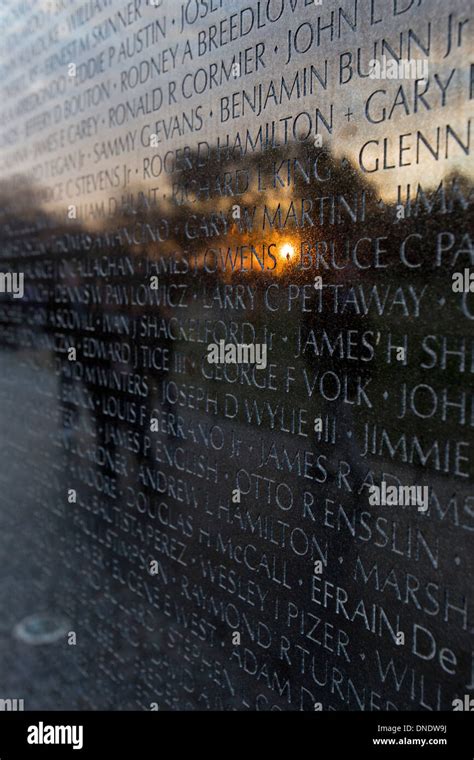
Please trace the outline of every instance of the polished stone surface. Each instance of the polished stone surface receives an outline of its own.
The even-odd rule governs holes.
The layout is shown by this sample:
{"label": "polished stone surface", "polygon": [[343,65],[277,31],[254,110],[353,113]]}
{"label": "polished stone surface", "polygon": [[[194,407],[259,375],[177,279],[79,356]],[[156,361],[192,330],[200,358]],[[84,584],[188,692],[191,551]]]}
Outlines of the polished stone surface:
{"label": "polished stone surface", "polygon": [[[25,709],[208,710],[452,710],[452,701],[474,690],[472,595],[473,298],[470,288],[472,196],[471,121],[473,90],[469,4],[463,0],[322,0],[214,0],[200,1],[29,0],[2,6],[0,61],[0,501],[0,656],[3,698],[25,699]],[[420,487],[421,503],[373,504],[374,487]],[[208,362],[214,343],[219,353],[236,344],[251,346],[250,361]]]}

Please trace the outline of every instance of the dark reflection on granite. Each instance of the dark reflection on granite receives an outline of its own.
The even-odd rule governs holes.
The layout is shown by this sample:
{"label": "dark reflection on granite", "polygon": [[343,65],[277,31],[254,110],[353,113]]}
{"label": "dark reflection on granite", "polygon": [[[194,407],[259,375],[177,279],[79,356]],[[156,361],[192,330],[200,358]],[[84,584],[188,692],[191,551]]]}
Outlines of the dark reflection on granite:
{"label": "dark reflection on granite", "polygon": [[[75,221],[38,200],[45,189],[25,173],[0,185],[2,270],[25,272],[25,298],[0,297],[2,558],[0,653],[5,696],[24,697],[26,709],[293,710],[444,710],[471,688],[471,572],[472,498],[469,490],[472,405],[468,379],[473,369],[470,295],[452,292],[451,274],[469,266],[470,175],[464,165],[448,166],[441,185],[428,179],[408,199],[405,185],[398,200],[345,156],[342,137],[316,148],[311,140],[227,157],[211,131],[204,136],[211,147],[204,157],[192,144],[163,194],[144,181],[115,194],[114,215]],[[16,623],[36,612],[55,614],[68,622],[68,632],[59,642],[35,647],[11,636]],[[266,345],[267,368],[207,363],[208,344],[220,341]],[[429,507],[369,505],[369,488],[381,483],[430,486]],[[132,150],[123,164],[135,168]]]}

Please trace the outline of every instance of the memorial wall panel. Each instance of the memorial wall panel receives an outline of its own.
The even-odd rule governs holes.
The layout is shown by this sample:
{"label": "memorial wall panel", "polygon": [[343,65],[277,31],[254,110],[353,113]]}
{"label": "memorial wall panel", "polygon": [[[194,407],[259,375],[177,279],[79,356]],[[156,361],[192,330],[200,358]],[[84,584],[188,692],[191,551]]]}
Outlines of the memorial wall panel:
{"label": "memorial wall panel", "polygon": [[474,371],[471,118],[474,93],[471,4],[465,0],[130,0],[13,0],[0,5],[0,549],[1,553],[0,698],[24,698],[25,709],[360,711],[447,710],[474,690],[473,602],[472,375]]}

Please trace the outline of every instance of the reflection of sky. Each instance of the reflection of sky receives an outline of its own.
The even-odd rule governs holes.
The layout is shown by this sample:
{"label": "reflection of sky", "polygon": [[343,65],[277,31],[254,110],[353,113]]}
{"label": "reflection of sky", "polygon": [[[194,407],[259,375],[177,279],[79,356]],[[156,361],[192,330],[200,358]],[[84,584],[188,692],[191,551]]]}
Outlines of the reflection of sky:
{"label": "reflection of sky", "polygon": [[[170,192],[168,179],[142,179],[142,158],[206,140],[210,143],[249,129],[254,136],[261,124],[275,120],[278,137],[282,138],[285,124],[292,126],[294,117],[306,110],[316,130],[316,108],[329,121],[332,107],[334,129],[331,136],[319,122],[324,145],[329,146],[337,159],[346,156],[357,166],[362,145],[370,140],[379,141],[365,149],[366,168],[383,163],[385,148],[388,165],[398,164],[400,134],[406,149],[401,159],[412,164],[366,175],[385,199],[394,200],[398,185],[420,183],[431,189],[454,170],[468,175],[467,158],[452,135],[449,139],[450,158],[445,160],[447,124],[465,144],[468,140],[468,113],[469,103],[468,24],[463,27],[463,44],[446,55],[449,15],[457,38],[458,24],[466,17],[469,3],[463,0],[433,0],[395,18],[391,14],[392,2],[374,4],[383,20],[370,24],[370,1],[359,3],[359,27],[355,33],[341,15],[338,35],[338,7],[344,8],[348,21],[353,19],[353,2],[324,2],[322,7],[293,3],[276,0],[269,6],[276,17],[281,6],[284,14],[275,24],[261,18],[262,28],[253,30],[245,36],[199,56],[196,47],[198,33],[237,13],[249,6],[264,13],[267,4],[237,0],[222,0],[222,8],[180,31],[181,4],[176,0],[164,0],[161,7],[140,6],[141,17],[134,21],[126,15],[132,4],[105,0],[90,2],[59,0],[39,0],[30,4],[37,26],[31,35],[31,24],[26,17],[14,18],[15,12],[9,2],[0,6],[0,29],[7,30],[0,58],[0,67],[13,60],[11,75],[3,80],[4,87],[25,73],[16,97],[3,98],[0,113],[12,107],[28,95],[40,91],[61,73],[66,76],[66,99],[110,79],[111,98],[53,126],[32,133],[27,142],[29,155],[25,156],[25,132],[20,130],[20,139],[0,150],[0,163],[3,179],[14,173],[31,173],[35,165],[72,152],[81,169],[70,168],[55,179],[45,180],[51,184],[126,163],[130,171],[130,190],[139,179],[141,188],[160,186],[160,193]],[[108,109],[127,99],[135,101],[160,85],[166,94],[171,80],[177,81],[177,93],[183,76],[204,69],[200,77],[209,76],[210,66],[223,60],[227,68],[233,57],[246,49],[254,62],[256,44],[265,42],[264,68],[178,102],[114,128],[107,124]],[[377,41],[379,54],[382,38],[397,52],[401,39],[405,58],[409,28],[424,45],[430,39],[428,90],[415,105],[415,82],[379,80],[354,76],[348,84],[340,84],[340,75],[347,76],[349,68],[340,69],[340,62],[359,59],[366,72]],[[300,77],[309,76],[311,64],[323,75],[327,59],[328,88],[316,85],[314,92],[276,105],[269,99],[265,111],[257,116],[249,110],[246,115],[219,123],[220,97],[227,96],[240,100],[243,87],[252,97],[256,86],[266,95],[273,84],[278,93],[283,75],[289,90],[298,71]],[[94,161],[94,146],[137,129],[137,144],[141,128],[148,123],[150,135],[157,119],[171,120],[200,106],[204,122],[201,130],[191,134],[177,135],[153,148],[136,145],[134,151]],[[45,77],[44,64],[53,52],[81,40],[89,42],[90,50],[77,54],[74,61],[78,66],[104,50],[105,73],[77,86],[77,81],[67,77],[66,64]],[[36,159],[32,156],[33,144],[65,126],[100,115],[98,135],[56,148]],[[171,53],[167,59],[170,70],[120,95],[121,72],[153,56],[157,62],[165,50],[177,47],[176,64],[173,68]],[[162,19],[166,11],[166,38],[119,63],[120,44],[137,42],[136,34],[157,19]],[[46,38],[56,26],[59,42],[34,59],[27,55],[34,40]],[[417,129],[434,148],[439,127],[439,161],[434,160],[425,144],[420,143],[420,163],[416,164]],[[60,205],[100,202],[100,190],[64,199]],[[85,13],[103,6],[90,20],[71,30],[70,17],[75,10]],[[367,99],[375,90],[382,90],[371,98],[371,114],[378,119],[385,108],[387,119],[372,125],[364,116]],[[19,118],[21,122],[64,101],[61,95]],[[330,17],[334,10],[334,38],[323,28],[318,45],[318,19],[324,28]],[[296,33],[300,54],[294,52],[288,64],[288,38],[294,40]],[[191,42],[195,59],[182,61],[187,38]],[[441,89],[452,75],[444,106]],[[29,83],[24,82],[35,65],[38,73]],[[120,28],[117,12],[130,25]],[[56,4],[67,7],[60,14],[52,11]],[[309,122],[303,115],[298,119],[301,127]],[[423,55],[414,42],[415,58]],[[1,125],[3,135],[13,125]],[[112,189],[103,192],[107,198],[116,192]],[[48,165],[49,173],[59,168]],[[190,13],[196,4],[189,3]]]}

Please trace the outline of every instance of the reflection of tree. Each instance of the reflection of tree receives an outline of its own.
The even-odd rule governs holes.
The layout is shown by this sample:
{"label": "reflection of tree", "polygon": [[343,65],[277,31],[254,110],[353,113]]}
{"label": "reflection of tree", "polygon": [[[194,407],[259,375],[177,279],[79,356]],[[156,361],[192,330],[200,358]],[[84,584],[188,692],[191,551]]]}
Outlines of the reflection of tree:
{"label": "reflection of tree", "polygon": [[[401,321],[397,313],[378,318],[349,307],[342,312],[285,310],[266,315],[262,298],[266,286],[277,281],[283,289],[290,284],[310,287],[316,275],[322,276],[324,288],[361,286],[381,291],[406,285],[422,288],[429,273],[431,299],[446,291],[448,263],[440,268],[433,265],[433,238],[443,227],[443,215],[423,213],[423,204],[411,209],[411,217],[398,220],[396,205],[383,203],[368,180],[344,160],[336,160],[329,151],[300,143],[242,155],[237,151],[225,159],[215,146],[205,158],[191,151],[179,163],[179,170],[170,178],[175,184],[172,195],[154,202],[138,184],[132,188],[129,203],[125,192],[114,217],[91,223],[51,217],[42,201],[42,188],[18,177],[13,186],[0,187],[1,235],[4,261],[33,263],[49,258],[56,263],[61,254],[60,241],[88,240],[83,249],[72,252],[76,273],[59,278],[57,263],[55,279],[49,279],[50,297],[47,308],[51,317],[56,307],[53,284],[81,286],[77,263],[96,256],[130,256],[135,265],[135,275],[126,277],[127,288],[147,282],[145,271],[157,275],[164,293],[171,283],[190,284],[186,292],[186,307],[196,316],[200,314],[199,301],[193,302],[192,293],[221,282],[254,286],[257,306],[252,314],[231,314],[213,310],[210,316],[252,320],[260,330],[270,320],[274,333],[288,332],[293,341],[299,330],[307,345],[302,361],[309,366],[371,375],[373,385],[382,388],[392,382],[391,369],[383,360],[357,364],[328,354],[321,356],[311,350],[311,342],[325,334],[332,337],[354,330],[376,333],[392,331],[394,340],[408,332],[421,334],[426,327],[420,319],[415,322]],[[238,246],[255,246],[258,251],[261,243],[272,244],[277,263],[264,271],[240,271],[238,258],[235,270],[204,271],[202,256],[209,247],[236,250]],[[121,306],[112,302],[108,304],[66,304],[79,315],[92,314],[95,325],[94,337],[113,339],[100,332],[104,316],[126,316],[133,335],[143,315],[160,316],[166,321],[179,311],[163,301],[160,306]],[[171,353],[173,348],[189,350],[199,364],[201,348],[169,340],[162,331],[159,340],[140,337],[140,343],[151,348],[158,344]],[[464,199],[469,197],[468,179],[450,174],[444,182],[447,194],[454,181]],[[122,276],[87,277],[87,285],[123,285]],[[421,266],[405,267],[400,263],[400,246],[410,235],[410,259]],[[192,217],[210,232],[191,238],[186,235],[186,222]],[[283,221],[292,203],[296,212],[283,228],[268,223],[281,208]],[[191,270],[185,274],[172,273],[171,260],[186,256]],[[286,346],[278,345],[278,362],[292,362],[291,341]],[[165,218],[169,232],[162,241],[152,242],[151,236]],[[382,239],[381,269],[373,268],[375,239]],[[455,333],[454,314],[443,315],[443,331]],[[284,243],[290,243],[296,254],[288,261],[279,254]],[[137,367],[159,383],[164,374]],[[352,256],[355,244],[366,237],[359,249],[359,267]],[[104,424],[97,422],[97,441],[104,443]],[[99,362],[104,371],[115,371],[110,358]],[[49,316],[47,325],[37,328],[54,333],[54,322]],[[428,201],[439,196],[436,187],[425,193]],[[268,208],[266,230],[262,229],[262,208]],[[68,364],[65,355],[60,377],[67,377]],[[295,401],[305,402],[301,388],[296,388]],[[91,395],[96,391],[93,383],[85,381],[85,388]],[[138,230],[137,239],[145,242],[130,243],[134,230]],[[17,309],[30,308],[31,303],[14,304]],[[241,195],[236,181],[249,188]],[[115,240],[116,246],[104,246],[103,240]],[[253,227],[248,222],[255,207],[256,213]],[[309,210],[302,225],[301,207]],[[98,362],[83,360],[92,370]],[[240,211],[240,219],[233,217],[236,204]],[[302,268],[300,254],[305,255],[306,266]],[[147,401],[150,410],[154,405],[149,394]],[[453,373],[450,381],[455,385],[457,376]]]}
{"label": "reflection of tree", "polygon": [[[198,372],[204,346],[151,335],[143,337],[138,328],[142,317],[164,319],[181,314],[199,318],[250,321],[260,330],[268,323],[277,337],[269,360],[284,366],[295,364],[299,370],[370,378],[376,401],[384,389],[402,381],[404,370],[388,365],[378,347],[371,362],[353,360],[345,353],[321,351],[323,333],[335,344],[338,334],[392,332],[394,341],[407,332],[412,337],[442,329],[443,334],[457,334],[453,310],[433,321],[401,319],[397,312],[379,317],[348,308],[344,311],[285,309],[284,293],[288,285],[307,286],[315,305],[313,283],[315,276],[322,275],[324,286],[395,288],[410,285],[422,288],[429,275],[431,301],[449,288],[449,263],[433,268],[433,239],[445,226],[445,216],[422,213],[397,221],[395,204],[382,204],[371,183],[346,162],[334,159],[330,152],[299,144],[221,160],[216,147],[202,163],[192,151],[173,180],[177,183],[174,202],[169,196],[152,204],[143,188],[135,186],[130,204],[124,203],[113,218],[91,222],[54,218],[40,202],[41,190],[26,180],[0,188],[2,263],[20,268],[51,260],[54,272],[49,278],[39,270],[36,281],[49,287],[49,299],[44,304],[47,320],[36,327],[36,335],[59,332],[53,318],[58,308],[54,284],[71,287],[115,285],[129,288],[147,283],[149,274],[157,274],[162,292],[177,282],[188,285],[182,312],[166,303],[124,307],[116,303],[64,304],[81,320],[91,315],[94,329],[90,334],[109,343],[122,336],[103,330],[105,319],[127,317],[129,343],[151,349],[158,345],[170,352],[170,364],[178,350],[193,356],[198,366],[179,377],[144,367],[141,357],[138,367],[117,366],[109,356],[99,360],[81,358],[87,376],[82,382],[84,394],[95,402],[108,393],[91,379],[97,365],[106,374],[123,371],[147,377],[151,389],[168,376],[225,393],[225,384],[204,380]],[[334,415],[341,435],[335,447],[314,441],[306,446],[327,454],[330,479],[334,477],[338,457],[349,462],[358,481],[365,475],[355,437],[345,435],[358,429],[364,419],[380,415],[379,407],[363,412],[344,403],[324,404],[316,395],[309,400],[300,381],[289,398],[283,391],[272,394],[272,402],[306,406],[312,416]],[[265,271],[204,271],[202,261],[207,247],[260,246],[263,242],[277,246],[290,242],[297,254],[288,261],[278,255],[276,268]],[[202,288],[225,284],[243,284],[255,287],[255,312],[235,313],[214,308],[205,313],[200,300]],[[105,440],[106,420],[99,406],[91,412],[69,405],[76,415],[92,414],[95,444],[107,449],[112,456],[125,453],[135,473],[142,464],[154,465],[153,452],[125,452],[122,444]],[[104,256],[110,259],[129,257],[134,265],[134,275],[80,276],[79,263]],[[350,255],[356,240],[385,238],[384,268],[359,268]],[[300,209],[304,198],[311,204],[313,225],[301,224],[301,213],[291,216],[285,228],[261,228],[261,209],[266,206],[272,219],[279,207]],[[134,400],[146,407],[145,425],[114,419],[116,430],[126,436],[130,429],[143,440],[153,408],[174,412],[150,390],[149,395]],[[68,374],[70,365],[65,354],[59,355],[59,395],[67,398],[76,383]],[[213,235],[186,236],[186,223],[192,215],[210,230],[212,214],[219,215]],[[279,283],[280,310],[269,315],[262,300],[266,285]],[[400,264],[401,242],[414,233],[412,255],[422,266],[409,269]],[[64,473],[64,488],[76,488],[85,502],[96,495],[68,471]],[[35,308],[34,294],[26,277],[27,299],[13,304],[12,309],[25,315]],[[192,270],[184,274],[171,271],[170,262],[187,254]],[[260,399],[268,394],[242,385],[232,389],[241,398]],[[169,234],[163,241],[151,242],[147,229],[152,232],[166,218]],[[313,266],[301,269],[299,256],[302,243],[313,252]],[[88,240],[82,249],[61,252],[60,241]],[[91,445],[82,426],[72,433],[63,433],[73,441]],[[294,357],[295,339],[300,330],[307,347],[302,356]],[[92,534],[103,527],[103,515],[98,512],[88,523]],[[144,242],[129,243],[124,230],[144,232]],[[249,189],[241,195],[236,192],[235,177],[249,179]],[[291,437],[270,433],[262,427],[257,432],[289,445]],[[73,346],[86,334],[65,328],[64,331]],[[257,208],[255,226],[247,226],[245,210]],[[409,377],[414,381],[425,376],[412,360]],[[130,563],[124,553],[116,562],[123,577]],[[137,486],[136,478],[116,477],[120,487]],[[333,244],[339,268],[335,267],[323,244]],[[126,389],[113,392],[124,405],[132,399]],[[248,504],[248,509],[271,513],[272,505]],[[123,497],[111,505],[104,497],[103,503],[126,513]],[[207,493],[206,483],[198,487],[199,496],[217,498],[223,494]],[[122,588],[124,607],[133,606],[132,594]],[[150,487],[140,486],[152,502],[160,496]],[[205,516],[197,512],[195,529],[206,528]],[[468,181],[460,176],[457,184],[467,198]],[[445,373],[452,388],[458,384],[457,372]],[[70,265],[60,276],[58,259],[69,260]],[[67,467],[77,464],[76,454],[65,455]],[[75,525],[66,521],[71,545],[74,539]],[[146,654],[152,651],[148,640],[139,641]],[[361,255],[363,263],[373,261],[373,253]],[[318,251],[327,264],[314,265]],[[233,218],[234,205],[240,206],[240,220]],[[351,546],[339,545],[341,555],[352,550]],[[87,562],[76,557],[80,574]],[[103,240],[115,238],[115,245],[105,246]],[[291,338],[285,345],[278,339],[284,334]],[[137,522],[152,524],[141,514]],[[189,576],[198,578],[198,572],[189,568]],[[146,578],[146,569],[140,566],[139,573]],[[371,251],[370,241],[362,250]]]}
{"label": "reflection of tree", "polygon": [[[423,287],[429,274],[431,299],[446,291],[450,260],[440,267],[434,267],[433,239],[443,227],[443,216],[424,210],[423,203],[411,207],[409,218],[397,219],[397,207],[380,199],[369,181],[344,160],[336,160],[329,151],[300,143],[289,146],[224,158],[214,146],[205,158],[190,150],[171,179],[175,184],[172,195],[154,202],[138,184],[132,188],[129,203],[125,192],[114,217],[91,223],[53,217],[42,202],[42,188],[19,177],[12,186],[0,187],[2,258],[16,267],[49,259],[55,263],[56,274],[46,282],[50,290],[47,324],[36,329],[54,332],[54,284],[82,286],[78,263],[99,256],[128,256],[134,263],[134,275],[126,278],[127,288],[149,282],[146,273],[157,274],[164,298],[160,306],[121,306],[117,304],[66,304],[78,315],[92,314],[96,338],[112,340],[113,336],[99,333],[107,317],[126,315],[132,336],[144,315],[160,316],[165,321],[180,312],[166,303],[166,290],[173,282],[191,285],[186,292],[187,313],[200,314],[200,303],[193,300],[193,293],[220,283],[246,284],[255,288],[257,308],[251,315],[210,312],[213,318],[251,319],[260,330],[269,320],[277,336],[284,329],[294,340],[299,330],[307,348],[301,361],[340,371],[369,373],[380,389],[388,384],[390,367],[383,360],[358,364],[328,354],[321,356],[310,349],[315,337],[345,335],[350,329],[369,333],[392,332],[394,341],[407,332],[421,334],[427,327],[420,318],[414,322],[402,321],[398,313],[381,317],[357,312],[355,307],[335,312],[314,308],[301,312],[298,308],[266,314],[262,303],[265,287],[277,281],[283,289],[290,284],[310,288],[316,275],[322,276],[324,289],[338,286],[385,289],[406,286]],[[235,270],[218,268],[215,272],[203,269],[203,255],[209,247],[235,250],[240,246],[258,246],[274,244],[275,267],[269,258],[266,271],[241,271],[237,257]],[[173,341],[162,332],[159,340],[140,337],[140,342],[150,348],[160,345],[172,355],[173,347],[190,351],[198,363],[203,349]],[[75,275],[70,267],[64,276],[59,277],[57,259],[71,260],[68,252],[61,253],[61,241],[88,241],[72,253]],[[455,182],[458,197],[469,198],[469,185],[466,177],[450,174],[444,184],[448,195]],[[122,276],[99,277],[87,277],[88,286],[123,285]],[[186,224],[192,216],[207,232],[191,238],[186,235]],[[191,270],[184,274],[172,271],[170,260],[186,256]],[[292,359],[291,343],[278,346],[278,362],[289,363]],[[400,259],[401,244],[409,238],[411,267],[403,266]],[[456,333],[453,312],[443,315],[443,331]],[[381,239],[380,269],[373,267],[375,239]],[[283,228],[268,222],[270,218],[284,220],[291,205],[295,210]],[[296,252],[289,261],[279,254],[287,242]],[[136,371],[151,375],[158,384],[165,374],[138,367]],[[163,240],[154,242],[150,239],[157,228],[169,230]],[[425,194],[425,205],[439,196],[439,190],[433,188]],[[99,360],[104,371],[117,371],[110,359]],[[104,444],[104,426],[97,422],[97,439]],[[67,377],[68,364],[65,355],[60,377]],[[262,208],[267,207],[266,229],[262,229]],[[359,267],[353,254],[357,241],[363,241],[358,250]],[[301,389],[295,389],[295,400],[304,402]],[[94,384],[85,380],[85,389],[93,395]],[[14,307],[27,310],[33,305],[27,301]],[[137,243],[127,242],[138,229]],[[82,360],[92,370],[98,362]],[[254,225],[247,223],[256,208]],[[115,246],[104,246],[104,240],[117,242]],[[235,206],[239,206],[240,218],[235,218]],[[302,220],[301,208],[308,210]],[[151,394],[146,403],[152,408]],[[457,383],[453,372],[450,382]],[[69,336],[74,344],[74,330]]]}

